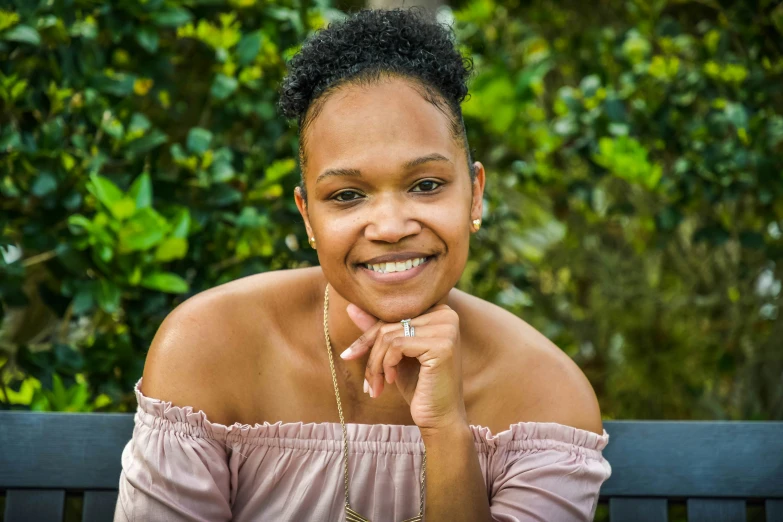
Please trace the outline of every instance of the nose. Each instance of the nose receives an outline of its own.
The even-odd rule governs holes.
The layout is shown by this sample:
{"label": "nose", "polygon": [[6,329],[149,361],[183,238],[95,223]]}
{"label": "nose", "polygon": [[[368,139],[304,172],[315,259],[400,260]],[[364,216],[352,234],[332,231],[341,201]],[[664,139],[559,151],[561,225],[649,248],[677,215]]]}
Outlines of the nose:
{"label": "nose", "polygon": [[401,201],[392,195],[378,196],[369,209],[368,223],[365,228],[365,236],[367,240],[391,243],[398,242],[406,237],[418,234],[421,230],[421,224],[411,214],[410,202]]}

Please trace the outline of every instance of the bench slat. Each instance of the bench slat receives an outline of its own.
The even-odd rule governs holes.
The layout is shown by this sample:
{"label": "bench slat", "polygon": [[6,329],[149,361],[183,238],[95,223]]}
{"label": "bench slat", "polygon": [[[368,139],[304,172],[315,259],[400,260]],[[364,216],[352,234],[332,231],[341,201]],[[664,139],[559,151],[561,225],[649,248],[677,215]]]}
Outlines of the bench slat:
{"label": "bench slat", "polygon": [[687,518],[688,522],[746,522],[746,503],[742,500],[714,499],[688,499],[687,504]]}
{"label": "bench slat", "polygon": [[26,522],[35,520],[41,522],[61,522],[64,516],[65,496],[65,490],[41,490],[9,489],[6,493],[5,522]]}
{"label": "bench slat", "polygon": [[112,520],[118,496],[118,491],[86,491],[84,495],[82,522],[103,522]]}
{"label": "bench slat", "polygon": [[610,435],[610,442],[602,452],[612,467],[613,474],[603,485],[601,491],[603,497],[725,498],[746,499],[783,499],[783,422],[691,421],[608,421],[603,424]]}
{"label": "bench slat", "polygon": [[132,438],[134,418],[133,414],[48,413],[5,411],[0,414],[0,489],[27,488],[82,490],[99,489],[114,489],[118,488],[121,469],[121,453],[126,443]]}
{"label": "bench slat", "polygon": [[668,507],[666,499],[648,498],[619,497],[610,499],[609,504],[611,522],[668,522]]}
{"label": "bench slat", "polygon": [[783,500],[767,500],[765,504],[766,522],[783,522]]}

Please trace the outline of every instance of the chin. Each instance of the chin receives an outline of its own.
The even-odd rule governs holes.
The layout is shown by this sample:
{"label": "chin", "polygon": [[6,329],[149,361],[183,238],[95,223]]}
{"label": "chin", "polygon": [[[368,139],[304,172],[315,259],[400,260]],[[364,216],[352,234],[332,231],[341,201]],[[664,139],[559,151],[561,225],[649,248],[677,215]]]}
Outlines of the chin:
{"label": "chin", "polygon": [[385,299],[384,298],[374,299],[369,303],[367,303],[367,311],[379,319],[385,322],[390,323],[398,322],[404,319],[415,318],[425,313],[441,299],[437,296],[427,297],[421,295],[413,296],[400,297]]}

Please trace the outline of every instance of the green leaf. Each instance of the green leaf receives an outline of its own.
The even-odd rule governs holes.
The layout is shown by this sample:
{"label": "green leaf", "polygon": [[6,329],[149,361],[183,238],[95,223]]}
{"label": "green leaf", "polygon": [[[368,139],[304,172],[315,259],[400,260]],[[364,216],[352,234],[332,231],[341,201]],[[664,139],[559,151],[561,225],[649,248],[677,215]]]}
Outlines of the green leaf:
{"label": "green leaf", "polygon": [[80,227],[86,231],[91,232],[93,228],[93,223],[89,219],[82,215],[78,214],[69,217],[67,221],[70,231],[75,234],[79,234],[83,231],[78,229]]}
{"label": "green leaf", "polygon": [[237,89],[238,85],[237,79],[219,73],[212,84],[210,92],[213,97],[219,100],[223,100],[227,98]]}
{"label": "green leaf", "polygon": [[158,50],[159,40],[158,32],[154,29],[149,27],[142,27],[136,34],[137,41],[141,47],[151,54],[155,53]]}
{"label": "green leaf", "polygon": [[44,197],[57,189],[57,181],[53,174],[47,171],[40,171],[31,188],[32,193],[39,198]]}
{"label": "green leaf", "polygon": [[124,223],[118,234],[119,240],[119,252],[124,253],[147,250],[159,244],[165,237],[169,231],[170,227],[164,218],[151,208],[147,207],[139,210],[134,216]]}
{"label": "green leaf", "polygon": [[92,288],[90,287],[84,287],[79,289],[73,299],[73,313],[77,316],[83,315],[92,310],[95,305],[95,301]]}
{"label": "green leaf", "polygon": [[172,229],[172,237],[174,237],[186,239],[188,235],[190,226],[190,210],[182,207],[171,221]]}
{"label": "green leaf", "polygon": [[149,119],[143,114],[138,112],[133,114],[130,123],[128,127],[128,133],[143,133],[147,131],[151,126]]}
{"label": "green leaf", "polygon": [[155,129],[152,132],[133,141],[126,147],[125,152],[126,157],[131,159],[140,156],[165,143],[168,141],[168,135],[159,130]]}
{"label": "green leaf", "polygon": [[135,201],[135,205],[137,209],[150,207],[152,202],[152,185],[149,173],[145,172],[136,178],[129,189],[129,194]]}
{"label": "green leaf", "polygon": [[136,205],[134,199],[127,197],[123,197],[123,198],[109,207],[110,211],[115,218],[122,221],[133,215],[136,211]]}
{"label": "green leaf", "polygon": [[205,129],[196,127],[190,129],[187,139],[187,148],[191,153],[202,154],[209,149],[213,136],[211,132]]}
{"label": "green leaf", "polygon": [[178,7],[173,7],[160,12],[154,13],[151,16],[152,21],[158,26],[171,27],[178,27],[187,23],[193,19],[193,15],[186,9]]}
{"label": "green leaf", "polygon": [[108,313],[116,313],[119,309],[121,297],[121,291],[119,287],[110,281],[105,279],[101,279],[97,288],[97,301],[100,308]]}
{"label": "green leaf", "polygon": [[36,46],[40,45],[41,41],[40,36],[37,30],[27,25],[18,25],[2,34],[1,38],[4,40],[30,44]]}
{"label": "green leaf", "polygon": [[59,368],[64,368],[69,372],[73,372],[80,371],[84,365],[84,359],[79,351],[67,344],[61,343],[56,343],[53,348],[53,352],[55,356],[55,360]]}
{"label": "green leaf", "polygon": [[116,203],[124,197],[123,192],[112,182],[108,179],[97,174],[92,174],[87,185],[88,190],[107,208],[111,208]]}
{"label": "green leaf", "polygon": [[240,202],[242,199],[242,193],[238,190],[231,186],[226,184],[217,184],[212,187],[207,196],[206,201],[207,205],[212,205],[220,207],[227,206],[234,203]]}
{"label": "green leaf", "polygon": [[159,245],[155,253],[155,261],[166,262],[176,259],[184,258],[188,249],[188,242],[184,239],[176,237],[169,237]]}
{"label": "green leaf", "polygon": [[144,277],[140,284],[143,287],[154,290],[157,290],[169,293],[184,293],[189,291],[189,286],[187,282],[179,276],[173,273],[163,272],[155,272]]}
{"label": "green leaf", "polygon": [[6,126],[0,134],[0,151],[6,152],[10,152],[14,149],[19,148],[21,144],[21,135],[10,126]]}
{"label": "green leaf", "polygon": [[254,32],[244,35],[240,41],[236,50],[238,59],[238,63],[241,67],[247,65],[255,59],[261,47],[262,37],[261,31],[254,31]]}
{"label": "green leaf", "polygon": [[133,91],[134,83],[136,79],[135,75],[122,74],[118,74],[114,76],[97,76],[93,77],[92,82],[94,88],[103,93],[111,94],[120,97],[124,97],[130,95]]}
{"label": "green leaf", "polygon": [[290,173],[296,168],[297,162],[292,158],[283,158],[285,159],[276,160],[265,169],[265,181],[270,182],[274,182],[279,180]]}

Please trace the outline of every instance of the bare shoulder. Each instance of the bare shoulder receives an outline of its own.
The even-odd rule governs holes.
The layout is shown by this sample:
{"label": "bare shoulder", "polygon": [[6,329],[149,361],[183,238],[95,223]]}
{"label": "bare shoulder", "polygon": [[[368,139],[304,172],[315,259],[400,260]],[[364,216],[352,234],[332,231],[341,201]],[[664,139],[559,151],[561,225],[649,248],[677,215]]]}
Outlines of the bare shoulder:
{"label": "bare shoulder", "polygon": [[172,310],[161,324],[149,348],[143,374],[142,391],[146,396],[171,402],[176,406],[190,406],[205,413],[211,422],[230,424],[237,416],[247,391],[241,383],[251,382],[258,363],[258,353],[264,340],[274,337],[274,330],[279,324],[278,315],[283,313],[280,296],[303,299],[308,297],[297,291],[301,280],[312,276],[312,269],[300,269],[268,272],[245,277],[209,289],[191,297]]}
{"label": "bare shoulder", "polygon": [[489,393],[484,402],[490,403],[494,425],[507,429],[509,425],[519,422],[553,422],[601,434],[603,429],[599,404],[594,389],[581,369],[570,357],[541,333],[525,321],[498,306],[460,291],[459,301],[462,309],[460,320],[466,317],[465,329],[472,345],[478,347],[478,359],[487,358],[480,366],[483,375],[476,379]]}

